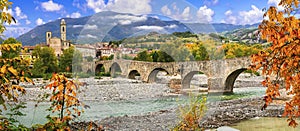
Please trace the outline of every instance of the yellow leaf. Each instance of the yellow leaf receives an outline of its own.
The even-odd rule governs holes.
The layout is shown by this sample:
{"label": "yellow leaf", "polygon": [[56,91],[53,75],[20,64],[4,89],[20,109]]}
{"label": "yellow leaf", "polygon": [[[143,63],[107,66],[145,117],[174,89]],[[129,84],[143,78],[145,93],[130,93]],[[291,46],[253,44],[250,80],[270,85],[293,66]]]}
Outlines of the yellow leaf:
{"label": "yellow leaf", "polygon": [[6,72],[6,66],[5,65],[1,67],[1,73],[5,74]]}
{"label": "yellow leaf", "polygon": [[8,69],[10,73],[11,72],[14,76],[18,76],[18,73],[16,69],[14,69],[11,65]]}

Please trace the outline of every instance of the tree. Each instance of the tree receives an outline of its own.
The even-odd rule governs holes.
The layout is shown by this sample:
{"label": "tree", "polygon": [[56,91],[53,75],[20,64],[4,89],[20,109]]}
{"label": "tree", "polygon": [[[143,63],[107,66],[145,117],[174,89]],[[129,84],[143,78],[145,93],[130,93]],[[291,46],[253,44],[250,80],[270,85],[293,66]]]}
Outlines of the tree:
{"label": "tree", "polygon": [[0,34],[2,34],[6,29],[4,25],[7,23],[7,24],[11,24],[12,22],[16,23],[16,21],[14,17],[12,17],[12,16],[9,12],[5,12],[2,10],[7,9],[5,10],[11,9],[12,4],[13,3],[7,0],[0,0],[0,7],[1,13],[0,30]]}
{"label": "tree", "polygon": [[[4,58],[3,55],[0,59],[0,93],[1,91],[0,98],[0,105],[4,106],[0,110],[1,119],[0,122],[0,130],[26,130],[26,128],[16,120],[12,118],[6,118],[8,117],[2,115],[2,110],[6,110],[6,107],[7,101],[14,102],[11,104],[15,104],[19,101],[17,99],[20,94],[24,94],[26,93],[25,88],[19,86],[20,81],[21,82],[32,82],[33,84],[32,80],[26,77],[27,76],[29,75],[29,64],[28,66],[29,61],[24,60],[20,58],[18,54],[16,55],[6,55],[5,53],[15,52],[16,51],[20,51],[21,49],[21,44],[19,43],[14,42],[14,44],[8,44],[10,43],[2,44],[0,45],[0,49],[4,54]],[[12,17],[10,13],[4,12],[4,10],[8,10],[11,9],[12,2],[10,2],[7,0],[0,0],[0,10],[1,14],[0,21],[0,32],[1,36],[2,34],[5,29],[5,24],[11,24],[12,21],[16,22],[14,18]],[[19,112],[15,115],[15,112],[8,112],[12,115],[9,116],[16,115],[19,115],[23,113]],[[17,110],[23,106],[21,105],[17,107],[12,107]]]}
{"label": "tree", "polygon": [[174,62],[174,60],[171,56],[166,53],[162,51],[158,51],[158,55],[157,62]]}
{"label": "tree", "polygon": [[155,51],[151,53],[151,54],[153,61],[154,62],[158,62],[158,57],[159,57],[157,52]]}
{"label": "tree", "polygon": [[135,56],[134,60],[141,61],[146,61],[151,62],[152,60],[151,56],[147,53],[147,50],[145,50],[143,51],[138,53],[136,57]]}
{"label": "tree", "polygon": [[67,72],[72,72],[73,67],[76,68],[76,71],[80,71],[81,67],[81,64],[83,60],[82,55],[79,51],[76,50],[74,46],[73,46],[69,48],[64,50],[63,53],[60,58],[59,63],[59,67],[60,71]]}
{"label": "tree", "polygon": [[48,115],[47,117],[49,120],[45,125],[41,125],[37,127],[37,130],[42,130],[40,131],[47,130],[63,130],[70,131],[69,122],[75,118],[81,115],[81,112],[83,112],[83,109],[81,108],[82,104],[77,97],[78,90],[79,88],[78,84],[71,80],[67,80],[69,79],[63,75],[59,75],[55,73],[53,73],[51,80],[54,81],[45,87],[46,89],[48,88],[52,90],[52,94],[50,98],[51,104],[49,110],[52,110],[52,113],[57,112],[59,113],[59,116],[52,116]]}
{"label": "tree", "polygon": [[91,56],[87,56],[86,59],[88,62],[91,62],[95,59]]}
{"label": "tree", "polygon": [[165,44],[161,45],[160,50],[161,51],[162,51],[166,53],[172,57],[175,61],[188,61],[192,60],[193,55],[192,54],[188,49],[188,48],[184,46],[181,42],[176,41],[173,43]]}
{"label": "tree", "polygon": [[47,73],[52,73],[57,71],[57,57],[55,56],[54,49],[53,49],[49,47],[36,47],[33,52],[34,53],[32,54],[37,56],[37,58],[34,63],[34,67],[32,73],[35,75]]}
{"label": "tree", "polygon": [[205,46],[202,44],[204,43],[198,42],[195,44],[187,45],[191,51],[193,56],[194,56],[195,60],[201,60],[199,61],[203,60],[207,60],[209,59],[209,55],[207,51]]}
{"label": "tree", "polygon": [[252,61],[253,65],[250,67],[254,70],[262,69],[262,73],[266,75],[266,79],[261,83],[267,87],[266,92],[265,100],[265,104],[263,108],[265,108],[271,103],[273,98],[280,96],[279,88],[281,80],[285,83],[285,88],[288,92],[288,94],[293,95],[292,99],[286,103],[285,107],[284,116],[288,116],[289,126],[295,127],[298,125],[294,118],[300,116],[300,71],[299,73],[300,65],[300,20],[294,16],[299,9],[299,0],[282,0],[279,4],[280,6],[285,7],[283,11],[277,9],[276,7],[272,6],[265,12],[264,16],[265,18],[259,26],[261,37],[271,43],[271,46],[267,48],[267,50],[259,52],[258,54],[252,56]]}
{"label": "tree", "polygon": [[1,51],[2,55],[2,58],[13,58],[18,57],[21,51],[22,46],[21,42],[18,41],[14,38],[11,37],[3,41],[2,45],[6,45],[13,44],[16,46],[12,46],[15,48],[11,48],[8,50],[3,50]]}

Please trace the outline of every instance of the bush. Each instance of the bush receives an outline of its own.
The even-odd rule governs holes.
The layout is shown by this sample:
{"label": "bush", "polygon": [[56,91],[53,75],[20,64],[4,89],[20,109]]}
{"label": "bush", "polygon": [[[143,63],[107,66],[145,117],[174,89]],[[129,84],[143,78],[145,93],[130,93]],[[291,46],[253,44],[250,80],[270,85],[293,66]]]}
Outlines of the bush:
{"label": "bush", "polygon": [[190,100],[188,105],[182,106],[179,107],[180,114],[181,120],[178,125],[174,128],[172,130],[177,131],[188,130],[186,131],[194,130],[192,131],[199,130],[204,130],[200,127],[199,126],[199,122],[204,115],[206,110],[206,97],[202,96],[194,96],[190,95]]}

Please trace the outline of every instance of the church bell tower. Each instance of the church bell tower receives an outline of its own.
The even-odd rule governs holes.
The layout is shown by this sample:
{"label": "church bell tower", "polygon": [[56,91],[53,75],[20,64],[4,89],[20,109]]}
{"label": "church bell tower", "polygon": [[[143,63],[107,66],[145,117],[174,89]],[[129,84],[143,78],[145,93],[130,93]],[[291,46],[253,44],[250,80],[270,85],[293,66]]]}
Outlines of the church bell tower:
{"label": "church bell tower", "polygon": [[61,22],[60,26],[61,30],[60,29],[61,35],[61,39],[62,41],[66,41],[66,23],[64,19],[62,19]]}

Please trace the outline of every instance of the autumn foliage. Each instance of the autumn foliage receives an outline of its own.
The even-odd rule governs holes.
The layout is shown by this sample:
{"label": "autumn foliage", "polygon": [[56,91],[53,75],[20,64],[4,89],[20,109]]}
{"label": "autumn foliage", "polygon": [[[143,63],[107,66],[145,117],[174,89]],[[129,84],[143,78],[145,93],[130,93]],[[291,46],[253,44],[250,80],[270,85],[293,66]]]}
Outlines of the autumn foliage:
{"label": "autumn foliage", "polygon": [[181,106],[179,107],[180,115],[179,115],[181,120],[177,126],[176,126],[171,130],[176,131],[193,131],[204,130],[203,128],[199,127],[199,122],[203,117],[207,109],[206,104],[207,97],[201,97],[200,95],[198,96],[191,96],[190,99],[189,104],[184,106]]}
{"label": "autumn foliage", "polygon": [[[33,83],[32,80],[27,77],[29,74],[29,62],[19,57],[9,58],[2,58],[4,57],[0,58],[0,94],[1,92],[0,99],[0,103],[3,107],[4,110],[7,110],[6,105],[8,101],[12,101],[16,103],[18,102],[18,96],[21,94],[25,94],[26,92],[24,88],[20,86],[19,85],[20,82],[29,82]],[[16,125],[12,125],[11,121],[8,120],[8,118],[4,117],[5,118],[0,120],[0,130],[9,130],[12,126]],[[21,45],[17,44],[2,44],[1,46],[0,44],[0,48],[2,52],[7,52],[13,50],[15,50]]]}
{"label": "autumn foliage", "polygon": [[[50,98],[50,100],[52,103],[53,112],[58,111],[60,111],[60,119],[63,121],[68,121],[72,119],[72,114],[77,114],[74,116],[80,116],[81,112],[78,108],[81,104],[77,97],[77,92],[76,92],[78,89],[79,88],[77,84],[71,80],[69,80],[63,75],[61,75],[54,73],[51,79],[53,82],[45,87],[53,90],[53,94]],[[73,112],[73,113],[71,112],[72,110]]]}
{"label": "autumn foliage", "polygon": [[266,79],[261,83],[267,87],[265,99],[265,108],[271,103],[273,98],[280,96],[279,89],[282,81],[288,94],[293,96],[291,100],[286,103],[285,107],[284,116],[288,116],[289,126],[295,127],[298,125],[294,118],[300,116],[300,74],[299,70],[300,68],[299,64],[300,60],[300,19],[295,17],[295,14],[299,8],[299,0],[282,0],[278,5],[284,7],[284,10],[279,10],[273,6],[268,9],[264,15],[264,19],[259,28],[261,33],[261,37],[271,43],[271,46],[267,50],[259,52],[258,54],[252,56],[252,69],[256,70],[261,69],[263,74],[266,75]]}
{"label": "autumn foliage", "polygon": [[53,81],[44,88],[52,90],[52,94],[50,97],[50,102],[52,102],[50,108],[48,109],[52,111],[52,113],[58,112],[58,118],[57,116],[53,116],[47,115],[48,121],[46,124],[38,126],[37,129],[42,131],[47,130],[71,130],[70,128],[69,121],[73,120],[76,117],[81,115],[82,110],[77,109],[80,108],[81,104],[79,100],[77,98],[77,92],[78,88],[79,88],[77,84],[71,80],[68,80],[64,75],[60,75],[55,73],[53,73],[51,80]]}

